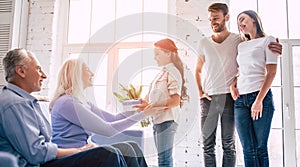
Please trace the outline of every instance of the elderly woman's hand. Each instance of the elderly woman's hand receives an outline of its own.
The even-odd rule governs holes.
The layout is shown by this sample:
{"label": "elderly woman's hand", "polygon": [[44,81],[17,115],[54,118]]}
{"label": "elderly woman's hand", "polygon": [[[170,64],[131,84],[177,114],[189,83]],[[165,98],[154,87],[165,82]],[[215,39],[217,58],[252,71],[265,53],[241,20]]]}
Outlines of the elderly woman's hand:
{"label": "elderly woman's hand", "polygon": [[169,109],[168,107],[164,106],[156,106],[152,103],[150,104],[149,105],[145,107],[143,111],[146,116],[154,115],[158,113],[163,112]]}
{"label": "elderly woman's hand", "polygon": [[95,143],[89,143],[85,145],[84,146],[79,148],[80,151],[84,151],[92,148],[98,147],[99,145]]}
{"label": "elderly woman's hand", "polygon": [[137,104],[132,106],[133,108],[137,108],[138,110],[136,111],[140,112],[144,110],[146,106],[147,107],[149,104],[146,100],[140,99],[141,103],[142,104]]}

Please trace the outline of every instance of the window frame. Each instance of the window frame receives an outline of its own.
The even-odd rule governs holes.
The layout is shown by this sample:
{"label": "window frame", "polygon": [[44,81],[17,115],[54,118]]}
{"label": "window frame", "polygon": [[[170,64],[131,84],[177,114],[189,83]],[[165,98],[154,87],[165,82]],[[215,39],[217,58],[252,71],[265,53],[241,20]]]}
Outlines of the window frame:
{"label": "window frame", "polygon": [[[112,77],[118,66],[118,57],[120,56],[118,52],[119,49],[152,48],[154,41],[146,41],[144,40],[140,42],[123,41],[119,42],[91,43],[80,43],[68,44],[68,28],[70,4],[70,0],[65,1],[55,1],[55,7],[58,8],[59,13],[54,18],[54,24],[55,24],[53,29],[54,33],[53,53],[53,57],[51,57],[50,79],[49,82],[49,94],[52,98],[54,92],[53,91],[56,84],[57,78],[56,74],[62,63],[67,59],[68,59],[70,54],[79,53],[97,53],[101,54],[105,53],[108,57],[107,81],[106,96],[106,105],[112,104],[113,97],[112,86]],[[167,12],[172,12],[173,8],[168,7]],[[170,23],[167,23],[166,27],[168,27]],[[174,5],[173,3],[167,2],[170,4]]]}

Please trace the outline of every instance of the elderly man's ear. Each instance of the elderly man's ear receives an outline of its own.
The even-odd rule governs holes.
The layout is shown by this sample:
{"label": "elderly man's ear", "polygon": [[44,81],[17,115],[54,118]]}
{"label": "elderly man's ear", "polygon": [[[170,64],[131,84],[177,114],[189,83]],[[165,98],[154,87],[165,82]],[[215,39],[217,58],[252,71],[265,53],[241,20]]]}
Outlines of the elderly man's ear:
{"label": "elderly man's ear", "polygon": [[16,66],[15,69],[16,74],[20,76],[21,78],[25,78],[26,74],[24,69],[23,66],[19,65],[21,66]]}

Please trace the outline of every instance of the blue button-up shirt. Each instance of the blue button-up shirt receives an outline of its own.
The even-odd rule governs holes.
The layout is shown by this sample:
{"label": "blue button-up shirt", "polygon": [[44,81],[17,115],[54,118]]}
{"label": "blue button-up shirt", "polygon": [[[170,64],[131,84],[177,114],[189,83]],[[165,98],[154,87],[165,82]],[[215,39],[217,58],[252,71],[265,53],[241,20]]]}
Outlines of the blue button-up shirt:
{"label": "blue button-up shirt", "polygon": [[19,166],[37,166],[50,160],[55,159],[57,152],[57,145],[50,142],[51,132],[51,128],[50,124],[46,118],[43,114],[36,99],[27,92],[15,85],[9,83],[9,84],[0,90],[0,151],[3,151],[11,153],[17,157]]}

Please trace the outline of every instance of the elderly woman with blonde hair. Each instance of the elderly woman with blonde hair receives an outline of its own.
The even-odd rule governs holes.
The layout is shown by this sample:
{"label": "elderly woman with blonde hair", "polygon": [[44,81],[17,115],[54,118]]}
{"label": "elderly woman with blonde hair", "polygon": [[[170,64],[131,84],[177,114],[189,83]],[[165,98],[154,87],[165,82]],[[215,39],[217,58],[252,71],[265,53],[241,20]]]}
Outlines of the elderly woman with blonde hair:
{"label": "elderly woman with blonde hair", "polygon": [[[91,132],[110,137],[119,133],[141,120],[145,119],[145,115],[144,112],[138,113],[134,111],[126,111],[116,115],[110,114],[110,113],[100,109],[86,99],[84,92],[85,89],[92,86],[92,79],[94,75],[90,70],[86,63],[80,58],[68,59],[63,65],[59,72],[57,85],[55,91],[54,96],[50,104],[53,134],[52,138],[52,142],[57,144],[60,148],[81,147],[88,143],[88,139],[91,134]],[[142,151],[136,143],[130,142],[118,143],[111,146],[118,148],[124,156],[128,166],[147,166]]]}

